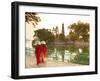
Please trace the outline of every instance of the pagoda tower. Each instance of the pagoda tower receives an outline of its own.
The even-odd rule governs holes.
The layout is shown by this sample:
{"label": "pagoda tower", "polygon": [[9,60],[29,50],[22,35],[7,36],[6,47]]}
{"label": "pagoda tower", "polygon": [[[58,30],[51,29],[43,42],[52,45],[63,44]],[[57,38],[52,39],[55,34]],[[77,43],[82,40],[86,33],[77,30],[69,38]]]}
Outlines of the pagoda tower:
{"label": "pagoda tower", "polygon": [[64,29],[64,23],[62,23],[62,34],[65,35],[64,32],[65,34]]}

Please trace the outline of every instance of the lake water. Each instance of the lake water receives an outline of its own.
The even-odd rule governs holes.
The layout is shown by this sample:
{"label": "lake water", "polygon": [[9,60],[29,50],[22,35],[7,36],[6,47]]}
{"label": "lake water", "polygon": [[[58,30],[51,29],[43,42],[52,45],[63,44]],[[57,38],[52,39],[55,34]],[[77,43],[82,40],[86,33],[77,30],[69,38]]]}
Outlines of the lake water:
{"label": "lake water", "polygon": [[[53,60],[65,62],[73,62],[83,64],[89,64],[89,49],[87,48],[81,48],[73,46],[58,46],[50,45],[49,47],[48,45],[47,57],[49,60]],[[33,54],[31,53],[36,54],[34,53],[35,49],[31,48],[30,50],[30,48],[26,48],[26,54]]]}

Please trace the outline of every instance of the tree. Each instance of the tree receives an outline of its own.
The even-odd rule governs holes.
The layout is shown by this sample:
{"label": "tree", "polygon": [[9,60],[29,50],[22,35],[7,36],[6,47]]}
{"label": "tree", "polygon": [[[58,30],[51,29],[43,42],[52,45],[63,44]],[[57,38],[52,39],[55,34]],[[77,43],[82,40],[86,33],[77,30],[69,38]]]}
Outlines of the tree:
{"label": "tree", "polygon": [[74,42],[74,41],[78,39],[78,36],[74,33],[76,32],[71,32],[73,31],[69,32],[69,36],[70,40]]}
{"label": "tree", "polygon": [[54,41],[54,36],[51,31],[50,31],[47,29],[39,29],[35,31],[35,36],[37,36],[42,42],[42,40],[46,41],[46,43],[53,41]]}
{"label": "tree", "polygon": [[79,21],[76,23],[74,23],[70,25],[69,26],[68,28],[70,29],[69,36],[71,40],[75,41],[76,40],[80,40],[80,39],[84,41],[89,41],[89,24],[88,23],[84,23]]}
{"label": "tree", "polygon": [[40,17],[37,16],[37,13],[30,12],[26,12],[25,15],[25,22],[30,23],[31,22],[34,26],[38,24],[38,22],[42,21],[41,20]]}
{"label": "tree", "polygon": [[60,35],[59,33],[59,40],[61,40],[65,41],[65,35],[61,33]]}

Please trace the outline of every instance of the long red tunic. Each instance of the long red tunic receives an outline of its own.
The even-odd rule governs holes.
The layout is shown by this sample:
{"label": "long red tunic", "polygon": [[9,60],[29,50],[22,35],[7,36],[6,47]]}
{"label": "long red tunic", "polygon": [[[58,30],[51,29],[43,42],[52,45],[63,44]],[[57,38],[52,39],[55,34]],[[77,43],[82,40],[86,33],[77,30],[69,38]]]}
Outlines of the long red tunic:
{"label": "long red tunic", "polygon": [[35,52],[37,61],[37,65],[38,64],[42,63],[41,50],[41,45],[37,45],[35,48]]}
{"label": "long red tunic", "polygon": [[46,57],[47,47],[45,44],[41,44],[41,49],[44,57]]}

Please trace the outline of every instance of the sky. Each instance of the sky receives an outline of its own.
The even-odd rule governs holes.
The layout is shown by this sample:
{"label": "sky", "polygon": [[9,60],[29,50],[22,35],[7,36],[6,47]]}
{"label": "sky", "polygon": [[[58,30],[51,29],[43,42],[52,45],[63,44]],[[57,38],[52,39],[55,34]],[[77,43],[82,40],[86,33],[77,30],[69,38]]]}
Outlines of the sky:
{"label": "sky", "polygon": [[91,16],[78,15],[72,14],[74,15],[70,14],[72,15],[66,14],[54,14],[48,13],[50,14],[44,13],[37,13],[37,16],[39,16],[41,20],[41,21],[37,23],[39,24],[35,26],[37,27],[33,27],[32,23],[26,23],[26,39],[30,40],[34,40],[33,39],[34,32],[32,31],[36,31],[35,30],[44,28],[47,29],[51,29],[52,31],[53,27],[59,26],[58,27],[59,33],[61,33],[62,29],[62,23],[64,23],[64,29],[65,35],[66,37],[69,33],[69,31],[68,26],[73,23],[75,23],[79,21],[86,23],[86,22],[89,23],[90,22],[89,18],[90,19],[89,17]]}
{"label": "sky", "polygon": [[90,16],[83,15],[79,15],[71,14],[72,15],[68,14],[52,14],[48,13],[50,14],[44,13],[38,13],[39,18],[40,16],[41,21],[38,23],[37,28],[42,29],[40,28],[52,29],[54,27],[58,26],[59,30],[59,32],[61,32],[62,24],[63,23],[64,23],[65,35],[68,35],[69,32],[68,27],[70,24],[80,21],[86,23],[86,22],[89,23],[90,19],[89,21],[90,17],[89,19]]}

